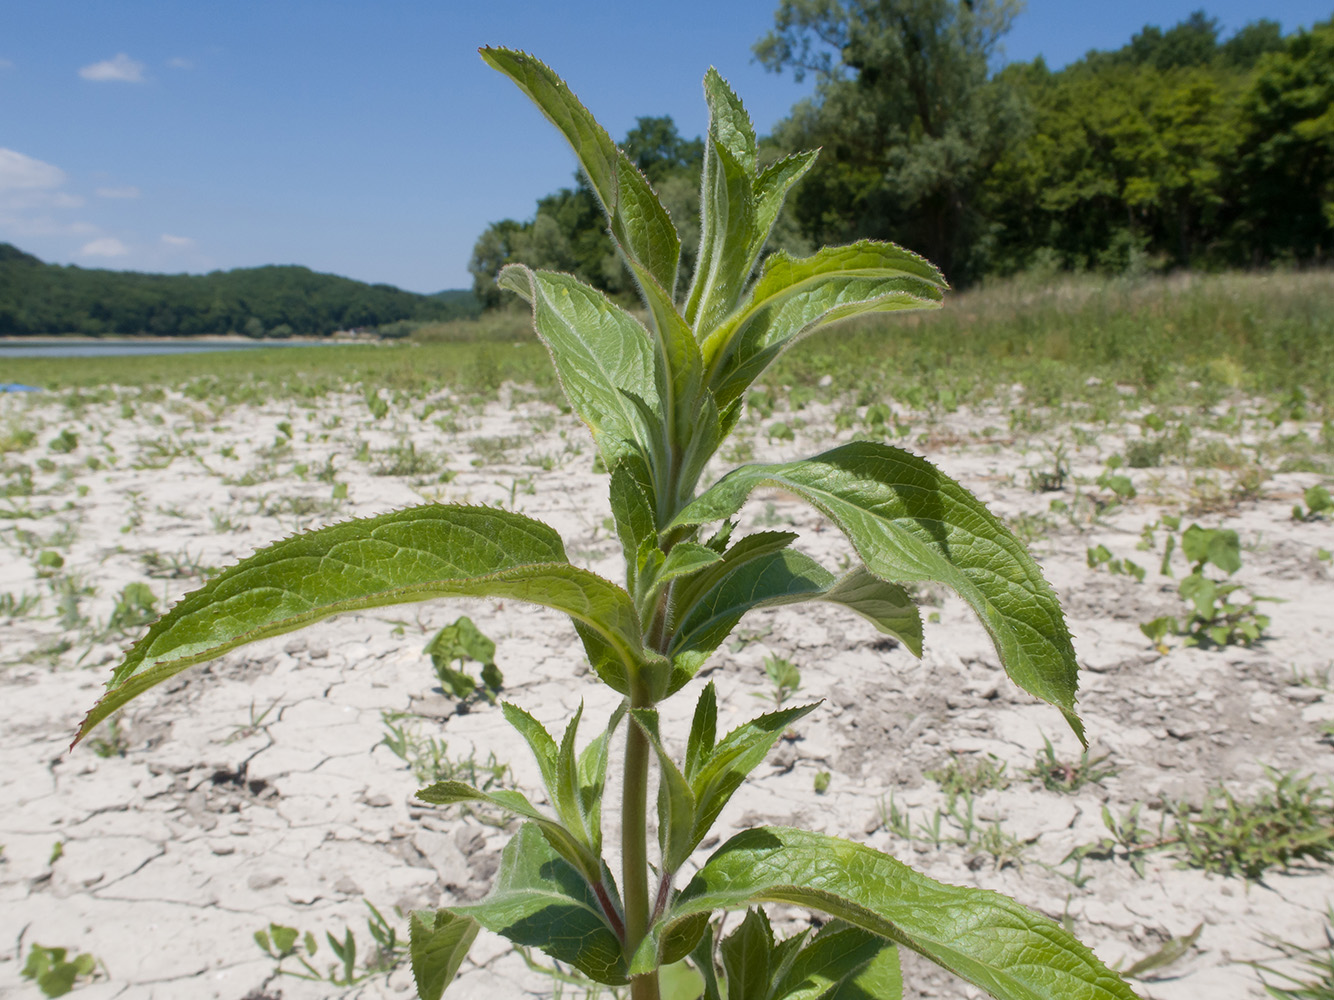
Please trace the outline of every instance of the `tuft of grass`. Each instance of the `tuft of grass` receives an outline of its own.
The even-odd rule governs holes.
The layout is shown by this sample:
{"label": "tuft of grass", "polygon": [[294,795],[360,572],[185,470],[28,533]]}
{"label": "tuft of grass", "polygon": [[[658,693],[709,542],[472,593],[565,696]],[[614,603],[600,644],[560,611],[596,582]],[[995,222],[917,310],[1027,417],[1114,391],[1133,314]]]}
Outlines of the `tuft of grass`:
{"label": "tuft of grass", "polygon": [[1181,804],[1175,807],[1176,818],[1175,843],[1185,865],[1228,876],[1240,875],[1253,880],[1274,868],[1286,869],[1302,861],[1328,863],[1334,859],[1334,787],[1313,777],[1267,770],[1273,786],[1249,800],[1239,799],[1222,785],[1211,789],[1199,810]]}
{"label": "tuft of grass", "polygon": [[1091,758],[1088,750],[1084,750],[1078,761],[1063,761],[1058,758],[1049,739],[1044,736],[1044,748],[1035,756],[1033,765],[1026,773],[1027,777],[1035,778],[1049,791],[1072,794],[1086,785],[1098,783],[1117,774],[1117,768],[1106,763],[1109,758],[1107,754]]}
{"label": "tuft of grass", "polygon": [[[1326,924],[1323,930],[1326,944],[1324,948],[1310,948],[1269,936],[1265,940],[1286,959],[1299,962],[1302,970],[1300,974],[1285,972],[1267,964],[1256,962],[1249,963],[1261,974],[1261,979],[1267,993],[1276,1000],[1334,1000],[1334,908],[1327,910]],[[1274,977],[1276,982],[1265,977]]]}

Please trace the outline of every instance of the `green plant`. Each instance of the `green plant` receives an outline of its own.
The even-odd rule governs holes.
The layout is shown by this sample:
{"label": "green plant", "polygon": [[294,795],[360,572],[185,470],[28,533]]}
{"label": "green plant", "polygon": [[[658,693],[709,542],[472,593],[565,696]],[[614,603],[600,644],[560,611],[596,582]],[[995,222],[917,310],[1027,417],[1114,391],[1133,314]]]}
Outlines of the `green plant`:
{"label": "green plant", "polygon": [[1095,842],[1078,846],[1068,853],[1062,863],[1072,860],[1076,862],[1076,878],[1083,859],[1114,860],[1119,856],[1125,859],[1140,878],[1145,877],[1147,857],[1150,853],[1161,850],[1172,842],[1164,835],[1166,816],[1160,818],[1157,834],[1140,824],[1141,803],[1135,803],[1124,816],[1117,818],[1106,805],[1102,806],[1102,821],[1110,836]]}
{"label": "green plant", "polygon": [[753,696],[771,701],[775,709],[780,709],[785,701],[801,687],[801,677],[799,669],[789,660],[773,653],[765,657],[764,664],[765,673],[771,684],[771,689],[767,692],[753,692]]}
{"label": "green plant", "polygon": [[[390,972],[405,959],[408,948],[407,942],[400,939],[399,932],[372,903],[363,900],[371,912],[366,925],[375,946],[359,965],[356,939],[352,930],[345,926],[342,940],[326,930],[326,940],[337,961],[329,964],[326,972],[321,973],[312,962],[318,951],[318,940],[309,930],[303,934],[295,928],[271,923],[268,928],[255,931],[254,938],[260,949],[276,960],[275,973],[305,980],[326,981],[335,986],[351,986],[378,974]],[[283,968],[283,962],[295,958],[304,971]]]}
{"label": "green plant", "polygon": [[1010,778],[1006,773],[1006,764],[992,754],[970,760],[953,754],[942,767],[924,772],[926,777],[938,782],[952,809],[957,798],[962,795],[970,797],[981,791],[1007,789],[1010,784]]}
{"label": "green plant", "polygon": [[78,435],[68,429],[63,429],[59,434],[49,442],[48,447],[51,451],[63,454],[67,454],[75,450],[78,445]]}
{"label": "green plant", "polygon": [[[468,616],[462,616],[453,623],[440,629],[427,644],[423,650],[431,659],[443,692],[463,701],[478,690],[492,702],[503,684],[503,675],[495,663],[495,643],[480,632]],[[461,669],[465,662],[470,660],[481,664],[480,676],[482,683],[480,690],[476,680]]]}
{"label": "green plant", "polygon": [[[697,493],[705,468],[737,423],[747,389],[793,341],[836,319],[938,305],[946,284],[933,265],[893,245],[865,241],[798,259],[777,251],[752,275],[789,187],[811,166],[815,153],[797,154],[758,171],[755,133],[738,99],[714,70],[704,80],[712,118],[705,144],[700,247],[693,279],[677,307],[680,238],[647,181],[549,68],[522,53],[486,48],[484,58],[515,81],[571,141],[646,307],[644,323],[572,276],[510,265],[497,282],[527,301],[570,405],[589,427],[610,479],[610,508],[626,559],[625,589],[568,562],[560,537],[544,524],[506,509],[429,505],[323,528],[266,547],[181,600],[132,648],[80,729],[76,741],[116,708],[167,677],[253,639],[284,633],[340,611],[451,596],[529,600],[570,614],[594,674],[624,699],[590,743],[579,750],[580,709],[558,739],[522,708],[504,704],[502,713],[535,753],[550,808],[542,811],[518,790],[486,791],[453,779],[418,792],[430,804],[480,802],[525,820],[507,846],[492,894],[478,903],[411,915],[411,953],[419,994],[436,1000],[457,970],[479,924],[610,986],[629,985],[633,1000],[660,998],[659,969],[688,957],[718,1000],[719,961],[729,1000],[794,998],[809,979],[882,998],[900,996],[896,947],[902,943],[1001,999],[1133,998],[1128,986],[1061,927],[997,893],[934,882],[887,855],[828,835],[781,827],[750,828],[718,847],[683,887],[676,879],[744,779],[810,705],[780,709],[719,736],[715,687],[703,685],[680,761],[664,745],[656,706],[688,685],[749,610],[815,600],[848,607],[919,655],[922,623],[910,595],[894,581],[936,581],[957,591],[981,617],[1007,673],[1024,689],[1058,707],[1079,738],[1076,660],[1057,600],[1029,554],[978,499],[921,457],[880,443],[854,442],[802,461],[742,466]],[[839,578],[793,547],[794,531],[762,531],[732,539],[741,505],[762,485],[811,504],[848,537],[859,561]],[[602,802],[614,737],[622,727],[619,879],[603,858]],[[837,918],[819,933],[775,941],[759,906],[771,901],[803,906]],[[648,792],[655,763],[659,786],[657,863],[649,866]],[[717,943],[711,916],[720,909],[748,912],[739,929]]]}
{"label": "green plant", "polygon": [[[1297,976],[1258,962],[1248,963],[1259,972],[1267,993],[1276,1000],[1334,1000],[1334,913],[1334,909],[1327,909],[1324,931],[1326,946],[1322,949],[1304,947],[1270,936],[1265,939],[1288,960],[1301,960],[1306,976]],[[1265,978],[1266,974],[1290,985],[1278,985]]]}
{"label": "green plant", "polygon": [[90,742],[90,746],[96,755],[103,758],[123,757],[128,749],[130,741],[121,726],[119,713],[109,720],[105,736],[94,739]]}
{"label": "green plant", "polygon": [[1296,521],[1311,521],[1334,516],[1334,499],[1326,487],[1319,485],[1308,488],[1304,493],[1305,508],[1299,504],[1294,506],[1292,512],[1292,519]]}
{"label": "green plant", "polygon": [[1302,859],[1326,863],[1334,858],[1334,788],[1312,777],[1300,777],[1292,773],[1281,774],[1271,769],[1268,774],[1273,786],[1249,800],[1239,799],[1223,786],[1212,788],[1199,809],[1179,804],[1175,809],[1176,820],[1175,841],[1186,865],[1226,875],[1239,875],[1256,880],[1271,868],[1285,868]]}
{"label": "green plant", "polygon": [[[1231,575],[1241,568],[1241,550],[1239,538],[1235,531],[1221,529],[1205,529],[1194,523],[1181,535],[1181,548],[1187,559],[1193,564],[1191,572],[1178,585],[1178,594],[1192,606],[1189,616],[1182,620],[1172,616],[1162,616],[1140,626],[1143,633],[1162,653],[1167,651],[1166,636],[1181,635],[1185,646],[1222,646],[1238,644],[1249,646],[1261,638],[1270,623],[1269,617],[1258,610],[1258,602],[1272,599],[1247,594],[1243,585],[1207,576],[1204,569],[1211,565]],[[1170,535],[1163,565],[1166,570],[1173,536]]]}
{"label": "green plant", "polygon": [[1043,736],[1044,748],[1035,756],[1033,766],[1026,772],[1029,777],[1036,778],[1047,790],[1072,794],[1087,784],[1095,784],[1115,775],[1118,771],[1115,767],[1105,763],[1108,759],[1108,754],[1090,758],[1088,749],[1084,749],[1078,761],[1068,762],[1058,759],[1050,739]]}
{"label": "green plant", "polygon": [[1134,577],[1138,582],[1143,582],[1146,574],[1145,568],[1128,559],[1114,558],[1112,552],[1100,544],[1089,548],[1086,552],[1086,560],[1088,567],[1094,569],[1105,566],[1109,572],[1115,575],[1128,575]]}
{"label": "green plant", "polygon": [[46,947],[33,943],[21,973],[24,978],[33,979],[46,997],[58,997],[69,993],[80,979],[94,979],[97,975],[100,962],[90,953],[81,953],[72,958],[68,958],[68,949],[61,947]]}

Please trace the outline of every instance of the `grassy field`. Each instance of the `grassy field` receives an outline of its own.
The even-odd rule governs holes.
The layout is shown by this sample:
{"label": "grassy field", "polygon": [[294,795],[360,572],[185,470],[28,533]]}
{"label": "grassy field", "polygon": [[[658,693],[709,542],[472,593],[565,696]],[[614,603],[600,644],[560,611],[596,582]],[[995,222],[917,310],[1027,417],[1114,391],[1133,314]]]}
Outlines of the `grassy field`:
{"label": "grassy field", "polygon": [[[1026,276],[950,297],[942,311],[850,321],[820,335],[777,365],[766,380],[773,386],[806,386],[827,398],[849,390],[872,397],[907,396],[913,404],[988,398],[1019,383],[1031,403],[1051,405],[1076,398],[1096,406],[1116,395],[1112,382],[1131,387],[1156,404],[1210,405],[1234,390],[1286,399],[1325,415],[1334,399],[1334,271],[1127,278],[1068,276],[1044,282]],[[316,397],[330,390],[361,384],[418,397],[442,386],[486,394],[507,380],[551,388],[550,368],[521,311],[427,326],[407,342],[202,355],[90,359],[14,359],[6,362],[6,378],[49,388],[191,386],[192,393],[250,402],[265,397]],[[1104,391],[1088,384],[1091,377],[1101,380]]]}

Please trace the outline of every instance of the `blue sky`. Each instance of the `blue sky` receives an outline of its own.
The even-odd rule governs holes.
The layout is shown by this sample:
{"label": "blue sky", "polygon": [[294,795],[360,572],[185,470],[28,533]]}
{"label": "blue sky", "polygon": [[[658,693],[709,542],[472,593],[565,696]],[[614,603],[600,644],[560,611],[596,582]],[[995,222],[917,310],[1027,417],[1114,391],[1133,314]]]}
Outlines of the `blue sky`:
{"label": "blue sky", "polygon": [[[177,273],[285,262],[424,292],[471,285],[466,266],[474,240],[490,221],[531,216],[536,198],[570,182],[575,161],[563,142],[509,82],[481,62],[475,48],[494,43],[531,50],[558,70],[615,137],[623,136],[638,115],[672,115],[684,135],[699,135],[706,123],[699,81],[711,62],[729,79],[764,132],[811,88],[753,64],[749,47],[770,28],[777,0],[682,0],[661,4],[492,0],[488,5],[397,0],[234,0],[230,3],[60,0],[0,0],[0,239],[52,262]],[[1202,1],[1031,0],[1004,43],[1008,59],[1027,60],[1041,54],[1056,68],[1092,49],[1117,47],[1148,22],[1170,27]],[[1330,2],[1218,0],[1205,8],[1228,33],[1255,19],[1270,16],[1290,31],[1334,15]]]}

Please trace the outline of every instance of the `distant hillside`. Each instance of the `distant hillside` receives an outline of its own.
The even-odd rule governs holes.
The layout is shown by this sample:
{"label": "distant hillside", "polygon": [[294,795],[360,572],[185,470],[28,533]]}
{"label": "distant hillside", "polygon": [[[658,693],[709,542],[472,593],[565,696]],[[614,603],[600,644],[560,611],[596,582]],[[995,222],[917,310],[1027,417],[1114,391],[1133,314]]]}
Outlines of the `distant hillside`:
{"label": "distant hillside", "polygon": [[8,244],[0,242],[0,336],[77,333],[88,335],[130,334],[181,335],[241,333],[251,336],[327,335],[336,330],[375,326],[402,321],[446,320],[478,314],[480,307],[470,290],[453,290],[425,296],[382,284],[372,285],[295,266],[268,266],[197,275],[145,274],[49,264]]}

